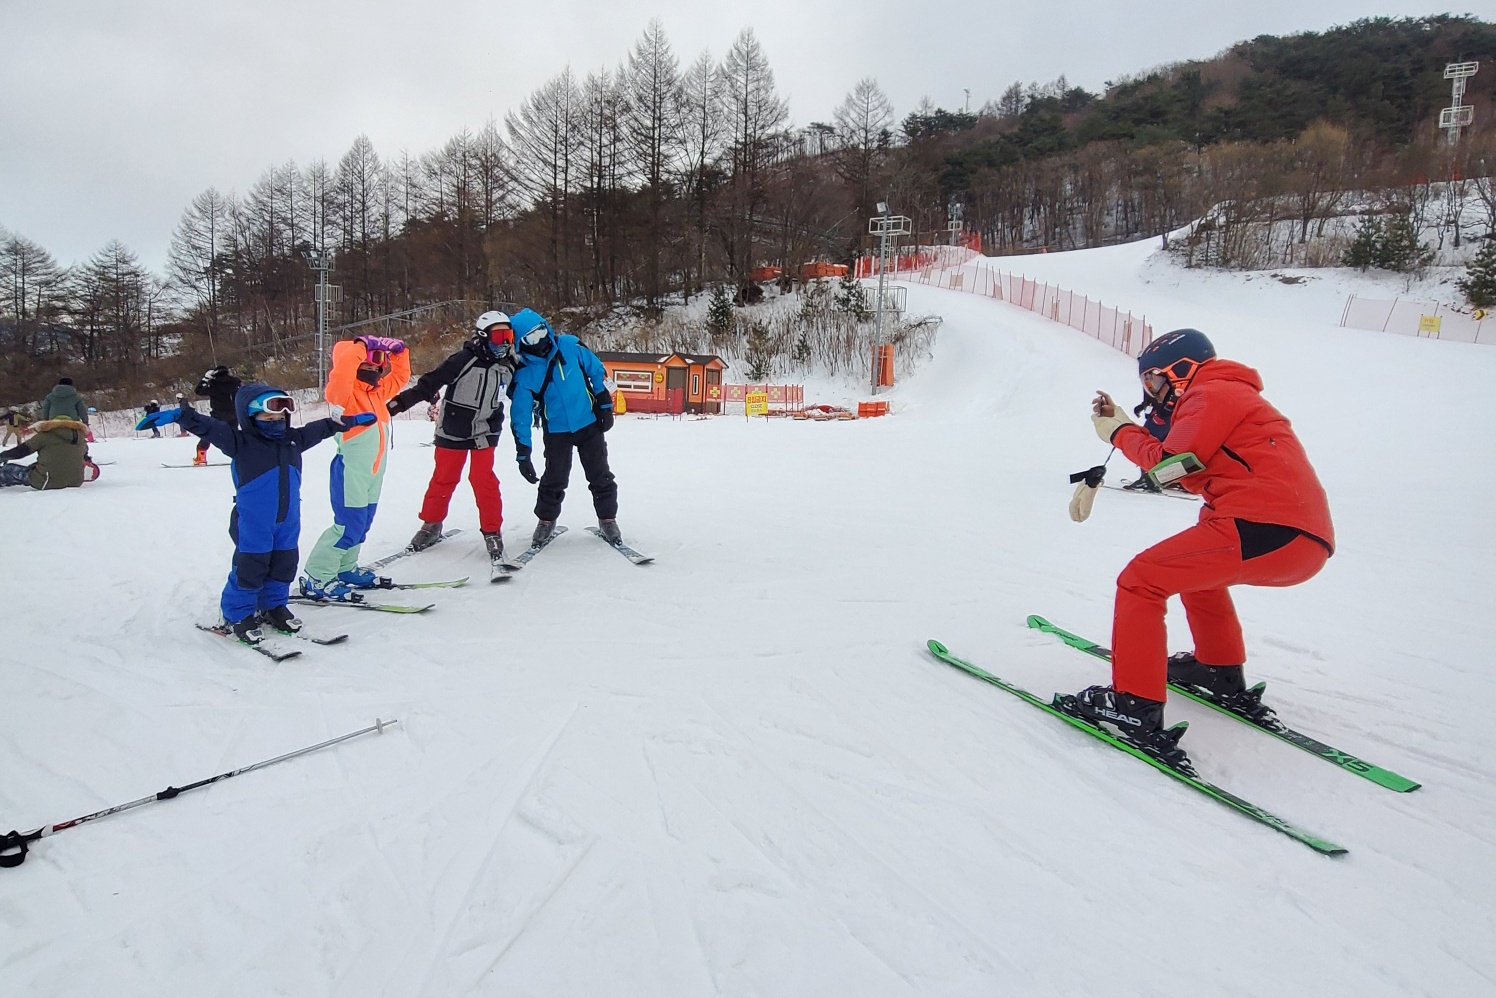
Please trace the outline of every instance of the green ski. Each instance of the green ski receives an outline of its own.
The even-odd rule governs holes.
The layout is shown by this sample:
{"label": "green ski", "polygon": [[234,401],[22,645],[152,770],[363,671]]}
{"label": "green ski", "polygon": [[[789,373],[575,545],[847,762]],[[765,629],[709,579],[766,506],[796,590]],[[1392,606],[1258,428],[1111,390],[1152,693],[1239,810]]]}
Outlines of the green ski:
{"label": "green ski", "polygon": [[1065,713],[1036,696],[954,655],[940,642],[931,639],[926,646],[938,659],[1011,693],[1019,698],[1118,749],[1141,760],[1227,806],[1304,844],[1324,855],[1336,856],[1348,853],[1346,848],[1314,835],[1263,809],[1215,785],[1171,767],[1099,727]]}
{"label": "green ski", "polygon": [[[1399,792],[1409,792],[1419,788],[1421,784],[1325,744],[1310,736],[1277,722],[1273,724],[1265,724],[1232,710],[1195,689],[1170,683],[1171,690],[1268,733],[1383,787]],[[1029,627],[1054,635],[1070,646],[1107,662],[1111,661],[1110,649],[1058,627],[1040,616],[1031,615],[1026,619]]]}

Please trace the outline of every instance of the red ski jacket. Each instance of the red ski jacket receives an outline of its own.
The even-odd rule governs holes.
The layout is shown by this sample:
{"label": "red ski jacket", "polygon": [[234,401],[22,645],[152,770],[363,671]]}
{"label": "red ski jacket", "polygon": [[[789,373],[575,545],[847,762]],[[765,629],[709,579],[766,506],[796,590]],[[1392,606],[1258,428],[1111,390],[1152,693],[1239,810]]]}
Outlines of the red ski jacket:
{"label": "red ski jacket", "polygon": [[1262,383],[1257,371],[1235,361],[1216,359],[1202,365],[1187,389],[1178,397],[1168,435],[1160,442],[1139,425],[1123,426],[1113,437],[1113,442],[1132,462],[1149,469],[1168,456],[1191,452],[1205,464],[1204,470],[1181,480],[1185,488],[1204,497],[1201,521],[1219,516],[1292,527],[1321,542],[1333,553],[1334,537],[1327,496],[1288,420],[1261,397]]}

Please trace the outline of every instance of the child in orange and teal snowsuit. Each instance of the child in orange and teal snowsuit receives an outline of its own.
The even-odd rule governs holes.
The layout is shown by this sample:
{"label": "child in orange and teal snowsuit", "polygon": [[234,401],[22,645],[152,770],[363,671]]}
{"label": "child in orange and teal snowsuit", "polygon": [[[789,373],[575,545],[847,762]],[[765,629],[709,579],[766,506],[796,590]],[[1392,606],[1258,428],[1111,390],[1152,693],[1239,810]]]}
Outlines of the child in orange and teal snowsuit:
{"label": "child in orange and teal snowsuit", "polygon": [[374,518],[385,472],[390,441],[388,404],[410,378],[410,358],[404,342],[391,337],[365,336],[335,344],[325,397],[335,413],[375,415],[375,423],[349,430],[338,436],[338,453],[331,465],[330,488],[335,523],[320,536],[306,562],[300,584],[302,594],[311,598],[349,600],[356,589],[377,587],[382,581],[371,571],[358,565],[358,555]]}

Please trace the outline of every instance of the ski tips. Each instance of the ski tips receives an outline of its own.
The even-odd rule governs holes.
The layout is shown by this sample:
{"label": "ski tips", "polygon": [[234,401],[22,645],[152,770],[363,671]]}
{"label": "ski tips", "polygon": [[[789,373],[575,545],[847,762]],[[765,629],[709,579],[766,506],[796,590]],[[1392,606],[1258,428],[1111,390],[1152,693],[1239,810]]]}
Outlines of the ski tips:
{"label": "ski tips", "polygon": [[1038,615],[1029,615],[1026,619],[1026,624],[1029,628],[1033,628],[1042,630],[1054,627],[1046,618]]}
{"label": "ski tips", "polygon": [[932,652],[938,655],[944,655],[950,653],[947,646],[935,639],[929,639],[927,642],[927,648]]}

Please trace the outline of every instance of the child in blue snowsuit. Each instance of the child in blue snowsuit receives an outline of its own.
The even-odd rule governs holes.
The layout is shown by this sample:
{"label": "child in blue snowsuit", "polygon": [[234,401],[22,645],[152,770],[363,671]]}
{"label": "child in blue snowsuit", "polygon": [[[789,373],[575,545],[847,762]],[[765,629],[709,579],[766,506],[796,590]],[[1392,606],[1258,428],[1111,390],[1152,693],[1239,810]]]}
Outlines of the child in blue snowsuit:
{"label": "child in blue snowsuit", "polygon": [[238,426],[202,414],[187,406],[146,416],[137,429],[176,421],[183,429],[207,441],[231,458],[235,495],[229,530],[236,547],[230,572],[219,602],[224,621],[242,641],[260,641],[258,625],[262,620],[283,631],[294,631],[301,625],[287,608],[290,585],[295,578],[299,558],[301,453],[337,433],[374,421],[372,414],[314,421],[300,428],[289,426],[289,418],[296,405],[287,392],[258,382],[240,387],[234,399]]}

